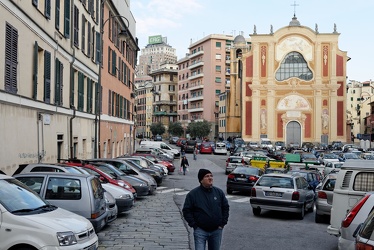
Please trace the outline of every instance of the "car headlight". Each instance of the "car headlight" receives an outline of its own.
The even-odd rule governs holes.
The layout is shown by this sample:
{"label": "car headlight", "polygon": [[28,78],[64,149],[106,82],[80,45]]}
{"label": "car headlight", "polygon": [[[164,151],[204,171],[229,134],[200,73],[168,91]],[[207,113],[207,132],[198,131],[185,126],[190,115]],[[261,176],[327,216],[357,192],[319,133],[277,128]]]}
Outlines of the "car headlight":
{"label": "car headlight", "polygon": [[122,199],[131,199],[132,198],[130,194],[123,194],[125,195],[120,195],[119,198]]}
{"label": "car headlight", "polygon": [[118,182],[119,186],[126,188],[127,189],[131,188],[128,186],[130,185],[125,184],[127,183],[121,182],[120,181]]}
{"label": "car headlight", "polygon": [[57,236],[58,240],[60,246],[67,246],[77,244],[77,241],[75,236],[73,232],[69,231],[67,232],[57,232]]}

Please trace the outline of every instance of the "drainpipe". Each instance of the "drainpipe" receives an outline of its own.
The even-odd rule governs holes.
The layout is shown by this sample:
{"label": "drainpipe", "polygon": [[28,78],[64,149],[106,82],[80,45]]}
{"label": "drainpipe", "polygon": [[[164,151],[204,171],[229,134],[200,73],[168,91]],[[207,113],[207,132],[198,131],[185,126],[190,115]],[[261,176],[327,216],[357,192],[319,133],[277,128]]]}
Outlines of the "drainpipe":
{"label": "drainpipe", "polygon": [[74,106],[71,106],[71,107],[73,110],[73,115],[70,119],[70,159],[73,159],[74,158],[73,153],[74,153],[73,150],[73,120],[76,116],[76,110]]}

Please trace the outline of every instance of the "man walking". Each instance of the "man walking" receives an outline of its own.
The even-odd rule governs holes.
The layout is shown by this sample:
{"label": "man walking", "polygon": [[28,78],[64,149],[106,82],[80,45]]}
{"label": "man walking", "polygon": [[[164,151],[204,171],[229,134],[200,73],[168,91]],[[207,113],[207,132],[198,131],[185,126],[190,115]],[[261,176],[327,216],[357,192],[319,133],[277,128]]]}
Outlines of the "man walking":
{"label": "man walking", "polygon": [[213,186],[213,175],[208,169],[200,169],[198,173],[198,179],[200,183],[200,186],[195,188],[188,193],[185,200],[183,208],[183,215],[189,226],[194,228],[194,234],[195,250],[205,250],[206,246],[208,242],[208,250],[219,250],[221,245],[222,233],[223,228],[227,224],[229,215],[229,205],[224,193],[221,189]]}

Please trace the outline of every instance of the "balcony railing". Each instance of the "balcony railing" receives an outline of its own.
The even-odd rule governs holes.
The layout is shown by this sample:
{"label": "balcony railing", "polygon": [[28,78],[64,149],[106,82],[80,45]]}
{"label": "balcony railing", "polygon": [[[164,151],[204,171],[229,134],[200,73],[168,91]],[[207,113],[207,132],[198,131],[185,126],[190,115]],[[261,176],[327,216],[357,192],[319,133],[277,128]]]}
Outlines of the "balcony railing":
{"label": "balcony railing", "polygon": [[197,112],[203,112],[204,109],[201,107],[199,108],[194,108],[188,109],[189,114],[190,113]]}
{"label": "balcony railing", "polygon": [[202,50],[197,52],[193,54],[191,54],[189,55],[189,59],[193,58],[197,56],[205,54],[204,53],[204,51]]}
{"label": "balcony railing", "polygon": [[190,102],[199,101],[204,99],[204,97],[202,95],[200,96],[191,97],[187,100]]}
{"label": "balcony railing", "polygon": [[189,80],[198,79],[196,78],[202,77],[205,75],[202,73],[198,73],[200,74],[192,75],[187,79]]}
{"label": "balcony railing", "polygon": [[204,62],[201,61],[190,65],[188,68],[190,70],[204,65]]}

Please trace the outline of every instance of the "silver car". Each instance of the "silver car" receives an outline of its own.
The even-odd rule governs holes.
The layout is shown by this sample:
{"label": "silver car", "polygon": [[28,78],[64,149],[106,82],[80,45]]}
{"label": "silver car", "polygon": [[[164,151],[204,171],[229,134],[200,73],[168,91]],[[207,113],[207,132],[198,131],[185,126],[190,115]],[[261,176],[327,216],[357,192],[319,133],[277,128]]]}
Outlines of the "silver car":
{"label": "silver car", "polygon": [[324,221],[324,217],[329,216],[331,215],[331,211],[333,199],[333,193],[337,176],[337,174],[331,173],[327,175],[326,175],[324,179],[322,181],[316,188],[316,194],[317,192],[315,205],[316,205],[315,217],[315,221],[316,223],[320,223]]}
{"label": "silver car", "polygon": [[293,212],[298,214],[299,219],[304,219],[305,211],[312,212],[314,207],[314,192],[312,187],[308,183],[304,177],[298,175],[278,174],[266,174],[261,176],[252,189],[251,194],[250,203],[252,207],[253,213],[256,217],[261,214],[261,210],[271,210]]}

